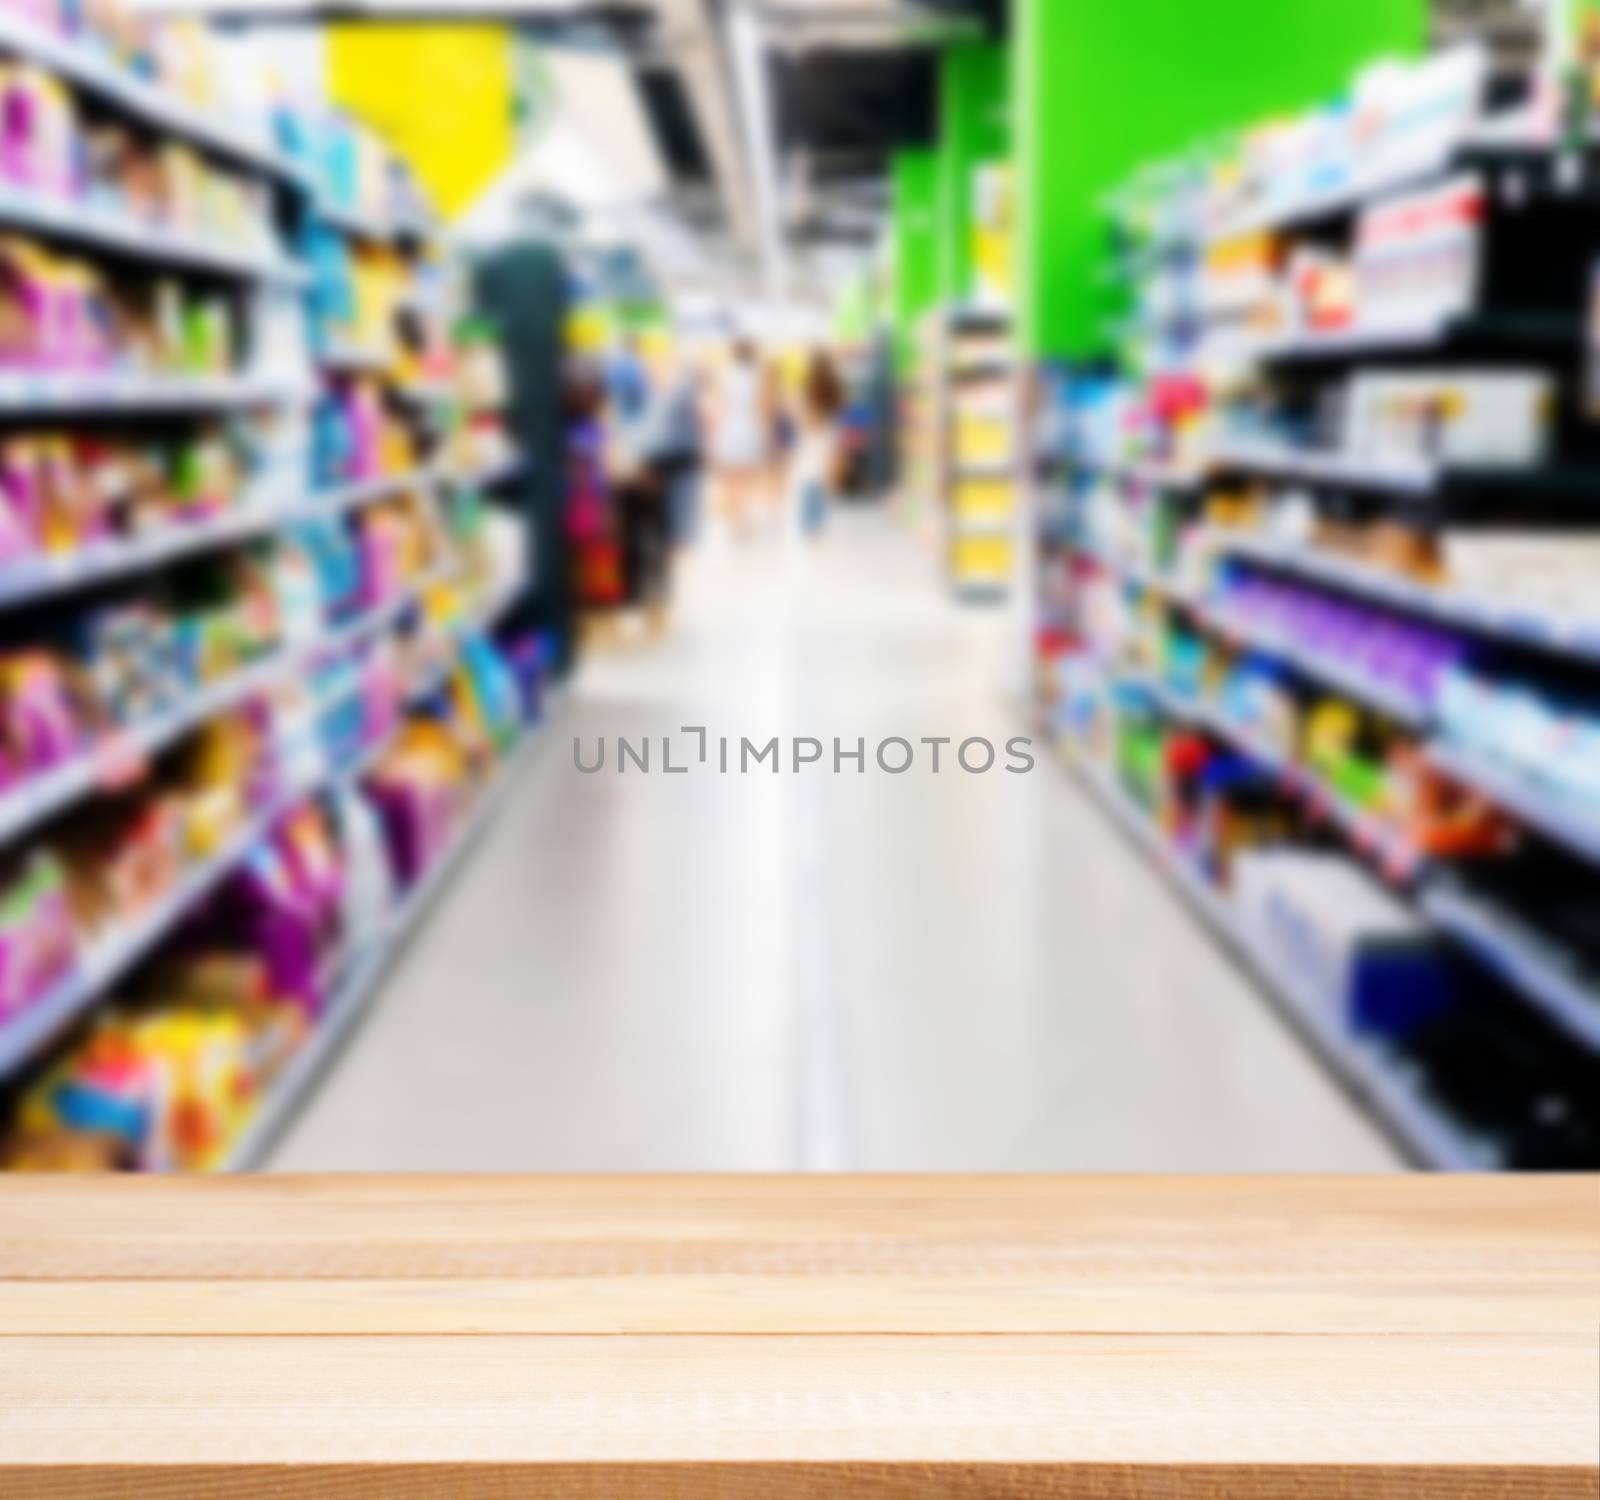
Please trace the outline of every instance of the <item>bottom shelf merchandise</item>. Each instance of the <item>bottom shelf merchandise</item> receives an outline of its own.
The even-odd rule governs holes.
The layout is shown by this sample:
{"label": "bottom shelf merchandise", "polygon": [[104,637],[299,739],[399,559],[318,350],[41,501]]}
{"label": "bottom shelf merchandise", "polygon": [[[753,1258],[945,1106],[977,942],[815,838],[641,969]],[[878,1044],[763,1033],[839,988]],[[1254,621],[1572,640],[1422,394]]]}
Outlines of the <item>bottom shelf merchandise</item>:
{"label": "bottom shelf merchandise", "polygon": [[[1438,1168],[1587,1168],[1600,1159],[1600,1065],[1592,1049],[1573,1045],[1573,1018],[1531,1002],[1517,976],[1476,960],[1432,917],[1433,883],[1422,901],[1349,830],[1320,817],[1271,758],[1245,752],[1185,716],[1183,702],[1137,673],[1119,673],[1093,652],[1059,648],[1049,664],[1055,726],[1090,785],[1329,1062],[1414,1158]],[[1511,857],[1485,824],[1481,858],[1459,864],[1476,889],[1493,890]]]}
{"label": "bottom shelf merchandise", "polygon": [[15,1169],[213,1170],[256,1158],[302,1094],[357,1007],[370,993],[383,961],[414,923],[440,874],[458,855],[504,781],[534,698],[527,671],[478,632],[463,629],[454,666],[403,712],[385,692],[345,693],[335,712],[309,715],[301,740],[279,726],[269,733],[253,714],[210,727],[186,752],[181,765],[209,775],[187,799],[142,793],[156,808],[118,817],[100,811],[56,871],[30,871],[32,899],[61,930],[52,948],[31,935],[22,952],[71,953],[73,927],[138,902],[159,902],[172,887],[169,869],[187,847],[210,848],[253,807],[281,809],[153,956],[130,971],[86,1025],[16,1084],[0,1144],[0,1163]]}

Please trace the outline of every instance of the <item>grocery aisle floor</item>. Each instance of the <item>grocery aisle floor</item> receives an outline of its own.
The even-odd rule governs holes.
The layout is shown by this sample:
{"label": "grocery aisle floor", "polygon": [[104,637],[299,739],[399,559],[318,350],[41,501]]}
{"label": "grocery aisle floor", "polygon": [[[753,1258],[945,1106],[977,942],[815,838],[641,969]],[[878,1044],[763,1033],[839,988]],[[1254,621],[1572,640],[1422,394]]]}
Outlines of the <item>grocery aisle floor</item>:
{"label": "grocery aisle floor", "polygon": [[882,517],[845,514],[816,556],[713,539],[690,563],[672,638],[661,647],[592,659],[504,809],[377,999],[373,1013],[269,1162],[274,1169],[617,1170],[1373,1170],[1397,1165],[1396,1155],[1044,749],[1033,775],[855,771],[723,777],[698,765],[686,776],[577,772],[572,737],[592,759],[597,737],[674,735],[678,762],[694,750],[681,725],[764,743],[771,735],[858,738],[985,735],[998,744],[1027,729],[999,690],[1000,616],[951,604],[925,551]]}

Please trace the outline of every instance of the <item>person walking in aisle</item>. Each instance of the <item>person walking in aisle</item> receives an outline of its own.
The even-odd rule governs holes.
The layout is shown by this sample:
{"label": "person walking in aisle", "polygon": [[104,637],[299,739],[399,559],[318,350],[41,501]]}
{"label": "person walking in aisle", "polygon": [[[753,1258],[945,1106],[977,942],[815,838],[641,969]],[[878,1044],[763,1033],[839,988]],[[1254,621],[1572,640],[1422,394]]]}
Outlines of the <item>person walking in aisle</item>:
{"label": "person walking in aisle", "polygon": [[703,458],[701,423],[701,389],[699,371],[690,363],[668,353],[658,370],[650,409],[643,424],[639,453],[656,476],[664,497],[671,544],[677,550],[692,544],[698,534],[700,481]]}
{"label": "person walking in aisle", "polygon": [[797,444],[788,470],[788,505],[797,536],[818,539],[826,523],[835,486],[838,458],[838,422],[845,403],[844,388],[835,364],[825,350],[817,349],[810,356],[799,397]]}
{"label": "person walking in aisle", "polygon": [[719,374],[714,407],[714,457],[719,483],[720,500],[736,536],[747,535],[752,510],[757,506],[768,487],[767,470],[771,455],[769,386],[754,344],[742,337],[733,344],[731,360]]}

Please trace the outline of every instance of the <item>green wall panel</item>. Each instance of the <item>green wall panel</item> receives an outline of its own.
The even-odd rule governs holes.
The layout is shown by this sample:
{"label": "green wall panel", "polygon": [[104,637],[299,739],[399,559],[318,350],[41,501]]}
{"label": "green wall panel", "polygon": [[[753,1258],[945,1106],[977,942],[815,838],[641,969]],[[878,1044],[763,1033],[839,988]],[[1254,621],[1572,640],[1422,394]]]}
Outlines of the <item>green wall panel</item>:
{"label": "green wall panel", "polygon": [[1252,123],[1274,113],[1303,108],[1338,94],[1360,66],[1379,55],[1416,54],[1425,32],[1426,0],[1046,0],[1014,0],[1013,80],[1020,225],[1019,282],[1023,333],[1029,352],[1042,357],[1082,354],[1096,348],[1104,309],[1094,278],[1105,244],[1099,201],[1146,161],[1174,153],[1207,134]]}
{"label": "green wall panel", "polygon": [[911,350],[917,322],[939,297],[939,157],[932,150],[909,150],[896,153],[892,165],[893,315],[899,353],[903,362]]}
{"label": "green wall panel", "polygon": [[1008,51],[1003,43],[985,41],[960,44],[945,51],[940,60],[939,91],[939,289],[943,301],[965,300],[971,293],[973,264],[971,234],[974,171],[982,164],[1005,159],[1011,148]]}

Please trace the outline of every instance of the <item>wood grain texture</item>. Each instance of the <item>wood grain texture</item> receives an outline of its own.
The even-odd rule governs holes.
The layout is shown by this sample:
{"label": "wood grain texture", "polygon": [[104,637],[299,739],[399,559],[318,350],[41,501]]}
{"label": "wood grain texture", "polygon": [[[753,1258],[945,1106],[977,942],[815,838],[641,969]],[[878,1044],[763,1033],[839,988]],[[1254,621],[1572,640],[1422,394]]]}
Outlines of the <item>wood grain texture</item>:
{"label": "wood grain texture", "polygon": [[474,1178],[203,1179],[0,1179],[0,1496],[294,1496],[819,1497],[823,1496],[1364,1497],[1600,1497],[1600,1179]]}

